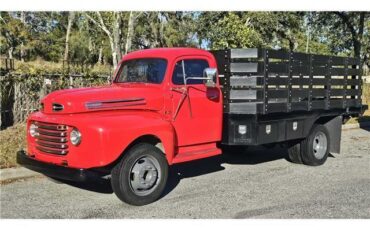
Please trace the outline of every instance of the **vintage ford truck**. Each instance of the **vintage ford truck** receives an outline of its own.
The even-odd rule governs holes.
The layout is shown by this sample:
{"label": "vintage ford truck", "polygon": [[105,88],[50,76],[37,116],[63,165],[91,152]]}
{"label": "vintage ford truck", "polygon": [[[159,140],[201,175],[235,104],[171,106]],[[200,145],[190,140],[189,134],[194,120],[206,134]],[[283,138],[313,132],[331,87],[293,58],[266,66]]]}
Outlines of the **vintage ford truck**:
{"label": "vintage ford truck", "polygon": [[41,100],[41,110],[30,115],[27,122],[27,149],[17,152],[17,163],[30,169],[61,180],[83,181],[94,180],[103,177],[110,178],[113,191],[124,202],[134,205],[144,205],[158,200],[165,188],[170,165],[222,154],[222,146],[239,146],[283,144],[287,147],[289,158],[292,162],[314,166],[323,164],[330,153],[340,153],[341,124],[352,116],[361,116],[366,107],[361,100],[361,71],[359,59],[299,53],[265,49],[232,49],[209,51],[191,48],[162,48],[142,50],[130,53],[123,57],[109,86],[60,90],[51,93]]}

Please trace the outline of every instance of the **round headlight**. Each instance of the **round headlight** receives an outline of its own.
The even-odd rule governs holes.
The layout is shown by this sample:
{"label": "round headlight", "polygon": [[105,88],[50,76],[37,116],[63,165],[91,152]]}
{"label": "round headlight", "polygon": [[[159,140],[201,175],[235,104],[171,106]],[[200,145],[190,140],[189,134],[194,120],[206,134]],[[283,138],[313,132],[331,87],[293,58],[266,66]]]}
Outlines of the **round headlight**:
{"label": "round headlight", "polygon": [[32,137],[36,137],[34,136],[38,135],[37,129],[38,127],[34,124],[32,123],[29,128],[29,133]]}
{"label": "round headlight", "polygon": [[81,141],[81,133],[75,128],[71,131],[70,136],[70,140],[73,145],[79,145]]}

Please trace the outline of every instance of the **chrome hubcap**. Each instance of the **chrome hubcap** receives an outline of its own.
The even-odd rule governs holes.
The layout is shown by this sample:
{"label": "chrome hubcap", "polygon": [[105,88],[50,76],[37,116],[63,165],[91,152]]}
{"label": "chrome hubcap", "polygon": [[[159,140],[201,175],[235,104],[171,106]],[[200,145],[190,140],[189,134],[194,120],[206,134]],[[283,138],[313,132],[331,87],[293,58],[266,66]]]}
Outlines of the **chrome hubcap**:
{"label": "chrome hubcap", "polygon": [[154,191],[158,185],[160,180],[160,175],[161,173],[159,163],[154,157],[149,156],[145,156],[138,159],[134,164],[130,171],[129,178],[130,186],[132,190],[136,195],[143,196],[147,195]]}
{"label": "chrome hubcap", "polygon": [[327,138],[325,134],[323,132],[319,131],[320,132],[317,132],[313,140],[313,150],[315,158],[320,160],[321,159],[325,156],[327,149]]}

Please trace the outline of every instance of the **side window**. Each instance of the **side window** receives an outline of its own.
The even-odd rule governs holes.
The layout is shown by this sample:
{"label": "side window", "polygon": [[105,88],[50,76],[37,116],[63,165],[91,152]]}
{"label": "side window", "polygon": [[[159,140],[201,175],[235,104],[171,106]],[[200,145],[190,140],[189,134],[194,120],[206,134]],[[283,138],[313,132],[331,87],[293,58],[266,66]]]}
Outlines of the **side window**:
{"label": "side window", "polygon": [[[177,85],[183,85],[184,83],[183,68],[185,71],[185,76],[186,78],[199,77],[203,77],[203,73],[204,69],[209,67],[208,63],[206,60],[200,59],[189,59],[187,60],[182,60],[177,62],[175,66],[172,78],[172,82]],[[187,84],[203,84],[203,80],[199,79],[189,79],[188,81],[187,79]]]}

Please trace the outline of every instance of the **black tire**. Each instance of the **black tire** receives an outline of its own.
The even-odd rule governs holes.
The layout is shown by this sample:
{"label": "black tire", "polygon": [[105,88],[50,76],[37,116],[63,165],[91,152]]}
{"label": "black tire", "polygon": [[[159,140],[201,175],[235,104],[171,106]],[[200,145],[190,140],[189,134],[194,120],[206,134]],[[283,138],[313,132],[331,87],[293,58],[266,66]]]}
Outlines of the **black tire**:
{"label": "black tire", "polygon": [[288,158],[292,163],[301,164],[303,163],[301,155],[301,145],[302,141],[296,141],[294,142],[288,143]]}
{"label": "black tire", "polygon": [[[120,200],[131,205],[139,206],[151,203],[157,200],[161,195],[165,188],[168,176],[168,165],[164,153],[160,149],[150,144],[142,143],[136,145],[127,151],[119,163],[112,169],[111,176],[111,182],[113,191]],[[157,169],[157,176],[153,186],[148,191],[136,189],[136,191],[132,186],[135,175],[132,171],[133,168],[141,163],[142,159],[148,159],[154,168]],[[156,170],[148,170],[143,175],[147,175],[149,171],[151,172]],[[138,194],[141,192],[145,192],[148,194]]]}
{"label": "black tire", "polygon": [[[324,125],[317,124],[315,125],[314,125],[308,137],[301,142],[301,157],[304,164],[312,166],[316,166],[321,165],[325,163],[329,155],[330,139],[329,133],[327,129]],[[323,135],[323,138],[327,140],[323,142],[325,147],[324,150],[320,151],[316,150],[313,145],[314,145],[314,141],[315,143],[319,143],[317,137],[319,135]],[[316,156],[321,152],[322,152],[321,156],[320,157]]]}

